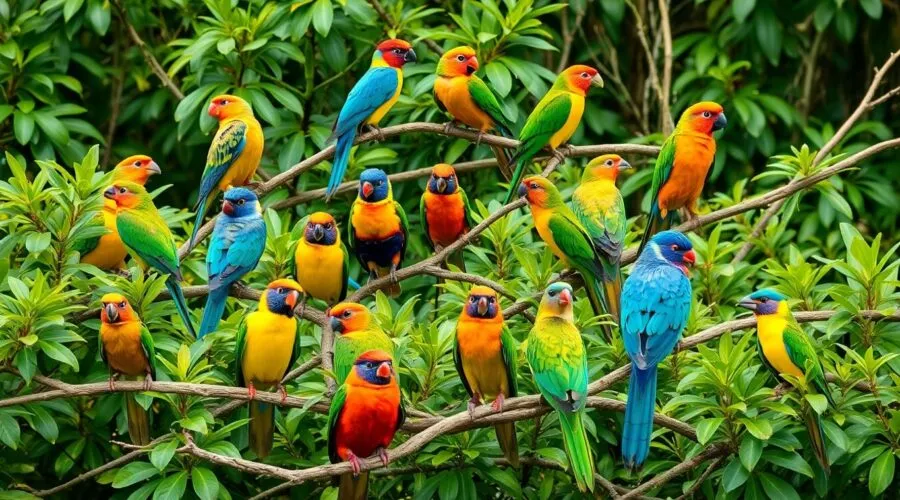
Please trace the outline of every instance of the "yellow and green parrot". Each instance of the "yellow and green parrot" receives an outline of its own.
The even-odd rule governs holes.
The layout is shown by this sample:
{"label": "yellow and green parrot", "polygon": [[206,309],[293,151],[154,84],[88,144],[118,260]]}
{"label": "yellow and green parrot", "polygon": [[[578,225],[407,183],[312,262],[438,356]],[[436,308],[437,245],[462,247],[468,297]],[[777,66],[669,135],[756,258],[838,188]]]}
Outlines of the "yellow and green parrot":
{"label": "yellow and green parrot", "polygon": [[[780,293],[770,289],[761,289],[743,298],[737,305],[753,311],[757,322],[757,343],[758,353],[763,363],[778,380],[784,380],[782,375],[790,375],[810,383],[815,389],[826,397],[831,406],[835,404],[825,379],[825,373],[812,341],[794,319],[788,305],[787,298]],[[823,430],[821,416],[811,407],[806,409],[804,416],[814,454],[826,474],[830,472],[830,467]]]}
{"label": "yellow and green parrot", "polygon": [[626,231],[627,220],[623,198],[616,186],[616,180],[620,171],[630,168],[629,163],[615,153],[598,157],[589,162],[584,171],[581,183],[574,192],[570,203],[573,211],[590,236],[603,268],[603,273],[600,277],[605,291],[605,298],[611,315],[618,323],[620,314],[620,300],[622,281],[620,262]]}
{"label": "yellow and green parrot", "polygon": [[374,321],[368,308],[362,304],[349,302],[344,302],[331,307],[327,313],[331,329],[335,335],[333,352],[334,360],[333,365],[336,381],[339,386],[344,383],[356,360],[362,353],[372,350],[384,351],[393,357],[394,353],[394,345],[391,339]]}
{"label": "yellow and green parrot", "polygon": [[115,183],[104,192],[104,196],[116,203],[116,221],[118,233],[129,252],[144,268],[150,267],[167,276],[165,284],[184,324],[192,336],[196,337],[196,331],[190,317],[190,313],[181,287],[179,282],[183,280],[175,242],[172,233],[159,213],[146,189],[137,183],[126,181],[120,181]]}
{"label": "yellow and green parrot", "polygon": [[571,286],[564,282],[557,282],[550,285],[545,291],[533,326],[527,340],[526,357],[537,386],[542,396],[557,413],[560,422],[565,449],[579,490],[585,492],[594,488],[594,463],[583,420],[583,415],[587,396],[588,376],[587,357],[579,329],[575,325],[572,305],[574,300]]}
{"label": "yellow and green parrot", "polygon": [[503,203],[509,203],[513,197],[524,174],[534,156],[547,145],[556,153],[556,149],[569,140],[575,132],[581,120],[585,105],[585,96],[592,85],[602,87],[604,82],[595,68],[582,65],[575,65],[566,69],[559,75],[551,88],[538,103],[534,110],[527,119],[519,135],[520,144],[512,160],[516,165]]}

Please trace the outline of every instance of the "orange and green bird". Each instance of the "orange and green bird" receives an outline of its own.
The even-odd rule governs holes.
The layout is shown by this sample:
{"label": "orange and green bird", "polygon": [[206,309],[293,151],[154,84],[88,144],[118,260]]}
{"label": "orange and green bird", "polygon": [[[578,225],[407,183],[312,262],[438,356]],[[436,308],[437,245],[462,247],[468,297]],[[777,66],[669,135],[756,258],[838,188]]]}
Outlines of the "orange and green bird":
{"label": "orange and green bird", "polygon": [[190,317],[190,313],[180,283],[183,279],[174,238],[165,221],[159,213],[150,196],[144,187],[136,183],[127,181],[117,181],[104,192],[104,196],[116,203],[116,226],[122,241],[133,258],[144,268],[150,267],[167,276],[165,285],[185,326],[192,336],[196,337],[196,331]]}
{"label": "orange and green bird", "polygon": [[233,95],[220,95],[213,98],[208,109],[208,114],[219,121],[219,125],[209,149],[205,168],[202,175],[197,202],[195,206],[196,213],[194,226],[190,241],[190,248],[195,244],[196,235],[202,224],[208,205],[217,195],[232,186],[243,186],[250,183],[259,165],[264,145],[264,138],[261,126],[254,116],[251,107],[245,100]]}
{"label": "orange and green bird", "polygon": [[337,224],[333,216],[324,212],[316,212],[310,215],[295,249],[293,263],[295,278],[307,295],[333,305],[346,298],[349,278],[349,255],[347,249],[341,240]]}
{"label": "orange and green bird", "polygon": [[[516,368],[518,347],[514,338],[504,326],[504,320],[497,294],[493,289],[483,286],[473,286],[463,307],[457,324],[454,348],[454,362],[463,385],[471,398],[468,406],[470,414],[477,405],[491,400],[494,411],[502,412],[505,398],[517,396]],[[513,421],[495,425],[498,442],[506,458],[513,467],[518,467],[519,459],[515,426]]]}
{"label": "orange and green bird", "polygon": [[[103,209],[97,215],[98,224],[101,220],[107,232],[102,235],[77,241],[74,249],[80,253],[82,263],[93,265],[104,270],[123,269],[127,251],[116,229],[116,206],[114,201],[106,199]],[[161,173],[160,167],[147,155],[134,155],[123,160],[113,169],[112,182],[121,181],[130,181],[141,185],[145,185],[150,176]]]}
{"label": "orange and green bird", "polygon": [[[437,77],[433,86],[435,100],[441,110],[446,112],[456,121],[478,130],[478,138],[476,144],[480,143],[481,138],[484,133],[494,130],[504,137],[513,138],[512,127],[502,111],[502,107],[494,93],[486,83],[474,73],[479,69],[479,63],[474,49],[467,46],[460,46],[445,52],[438,63],[436,71]],[[512,173],[509,164],[511,156],[503,147],[492,147],[502,174],[509,181]]]}
{"label": "orange and green bird", "polygon": [[623,198],[616,186],[616,179],[622,170],[630,168],[630,164],[618,155],[611,154],[598,157],[589,162],[584,171],[581,182],[574,192],[570,203],[573,211],[593,241],[595,250],[600,259],[603,269],[601,278],[605,291],[605,296],[609,311],[615,320],[619,321],[622,278],[620,262],[626,231],[627,220]]}
{"label": "orange and green bird", "polygon": [[[420,220],[425,229],[425,235],[435,252],[439,252],[444,248],[454,243],[475,225],[471,215],[471,209],[465,191],[461,188],[454,168],[448,164],[437,164],[433,168],[425,190],[420,200]],[[465,266],[461,251],[454,253],[453,260],[447,259],[464,272]]]}
{"label": "orange and green bird", "polygon": [[260,459],[267,457],[272,448],[274,428],[274,408],[271,404],[252,401],[255,397],[257,388],[277,387],[283,402],[288,395],[281,381],[299,356],[300,346],[300,321],[295,315],[295,308],[303,290],[293,279],[279,279],[270,283],[260,298],[257,311],[248,314],[238,329],[235,344],[235,364],[237,384],[248,389],[250,404],[250,447]]}
{"label": "orange and green bird", "polygon": [[375,349],[383,351],[393,356],[394,352],[394,345],[392,340],[374,320],[368,308],[360,303],[344,302],[336,305],[329,309],[327,314],[330,326],[335,335],[333,352],[334,356],[333,366],[337,384],[343,384],[351,370],[356,359],[364,352]]}
{"label": "orange and green bird", "polygon": [[[116,376],[121,375],[132,377],[144,376],[145,389],[149,390],[150,384],[156,377],[156,366],[154,342],[152,337],[125,297],[118,293],[107,293],[102,298],[101,323],[98,337],[100,357],[107,363],[110,372],[109,385],[111,391],[115,389],[114,380]],[[127,392],[123,394],[125,402],[128,430],[131,441],[136,445],[147,445],[151,440],[148,413],[137,401],[133,393]]]}
{"label": "orange and green bird", "polygon": [[709,170],[713,162],[716,151],[716,141],[712,133],[726,127],[727,121],[721,105],[714,102],[706,101],[692,105],[684,111],[673,132],[662,145],[654,169],[651,190],[651,201],[649,218],[639,250],[643,250],[652,235],[662,230],[670,228],[676,221],[678,209],[685,208],[692,218],[697,213],[696,203],[701,194]]}
{"label": "orange and green bird", "polygon": [[551,88],[538,103],[534,110],[527,119],[519,135],[520,144],[513,158],[516,165],[504,202],[509,203],[513,197],[524,174],[534,156],[547,145],[558,156],[557,149],[570,139],[577,129],[584,111],[586,93],[592,85],[602,87],[604,82],[595,68],[582,65],[575,65],[566,69],[559,75]]}

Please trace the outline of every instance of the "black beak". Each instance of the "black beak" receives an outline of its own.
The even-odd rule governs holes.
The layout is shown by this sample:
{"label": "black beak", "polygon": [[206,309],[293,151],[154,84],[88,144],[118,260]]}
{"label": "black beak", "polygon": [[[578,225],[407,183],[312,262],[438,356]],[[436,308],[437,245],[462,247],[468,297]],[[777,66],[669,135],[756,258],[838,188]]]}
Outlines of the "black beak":
{"label": "black beak", "polygon": [[119,318],[119,314],[118,307],[113,303],[109,303],[104,305],[105,312],[109,323],[116,323]]}
{"label": "black beak", "polygon": [[527,195],[527,189],[524,183],[523,183],[519,185],[517,193],[519,197],[523,197]]}
{"label": "black beak", "polygon": [[313,234],[315,241],[320,241],[323,239],[324,235],[324,230],[322,226],[318,224],[316,225],[315,225],[313,230]]}
{"label": "black beak", "polygon": [[727,126],[727,121],[726,117],[724,113],[720,113],[713,124],[712,130],[715,131],[723,129]]}
{"label": "black beak", "polygon": [[338,333],[343,333],[343,325],[337,318],[333,317],[331,318],[330,319],[330,326],[333,332]]}
{"label": "black beak", "polygon": [[103,194],[105,198],[111,199],[115,199],[114,198],[116,194],[116,189],[114,186],[110,186],[105,190]]}
{"label": "black beak", "polygon": [[746,296],[739,301],[736,305],[743,308],[748,309],[752,311],[757,311],[758,303],[754,300],[749,297],[751,296]]}
{"label": "black beak", "polygon": [[471,75],[475,73],[476,71],[476,67],[469,65],[466,66],[466,71],[467,75]]}
{"label": "black beak", "polygon": [[436,179],[437,188],[438,192],[442,194],[445,193],[448,186],[448,181],[444,178],[440,177]]}
{"label": "black beak", "polygon": [[404,62],[416,62],[417,58],[415,53],[413,49],[410,49],[405,53],[404,58]]}

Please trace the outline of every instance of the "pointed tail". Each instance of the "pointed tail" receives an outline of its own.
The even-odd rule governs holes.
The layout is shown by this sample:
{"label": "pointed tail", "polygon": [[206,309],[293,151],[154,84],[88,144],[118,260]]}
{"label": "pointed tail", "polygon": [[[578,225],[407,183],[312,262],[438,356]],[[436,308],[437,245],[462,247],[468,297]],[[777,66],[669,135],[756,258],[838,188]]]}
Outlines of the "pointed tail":
{"label": "pointed tail", "polygon": [[494,425],[499,444],[504,456],[512,467],[519,468],[519,457],[515,424],[511,422]]}
{"label": "pointed tail", "polygon": [[350,473],[343,474],[340,478],[338,500],[366,500],[367,496],[368,482],[368,472],[363,471],[356,478]]}
{"label": "pointed tail", "polygon": [[332,169],[328,184],[326,191],[326,202],[329,202],[336,192],[342,181],[348,166],[350,152],[355,138],[356,132],[353,127],[345,133],[337,137],[332,165]]}
{"label": "pointed tail", "polygon": [[[391,283],[384,291],[389,297],[394,298],[398,298],[402,291],[402,288],[399,282],[397,283]],[[376,272],[376,277],[379,278],[385,277],[390,275],[389,269],[385,268],[379,268]]]}
{"label": "pointed tail", "polygon": [[639,246],[638,255],[642,252],[644,248],[652,236],[658,232],[671,228],[675,223],[678,216],[677,211],[673,210],[669,211],[665,218],[661,217],[657,209],[651,209],[646,227]]}
{"label": "pointed tail", "polygon": [[249,442],[250,449],[252,449],[260,459],[267,457],[271,451],[273,443],[274,427],[274,406],[266,403],[250,402]]}
{"label": "pointed tail", "polygon": [[519,185],[524,175],[525,170],[529,166],[534,155],[533,153],[527,154],[520,149],[510,159],[509,164],[515,163],[515,169],[510,180],[509,187],[503,202],[504,204],[508,204],[512,200],[516,193]]}
{"label": "pointed tail", "polygon": [[632,470],[636,470],[641,468],[649,453],[649,447],[652,431],[657,379],[657,369],[655,365],[643,370],[639,369],[632,365],[629,383],[629,388],[621,446],[623,458],[626,467]]}
{"label": "pointed tail", "polygon": [[181,287],[177,279],[174,275],[169,275],[166,280],[165,284],[173,299],[179,314],[188,330],[195,338],[197,334],[190,317],[190,313]]}
{"label": "pointed tail", "polygon": [[602,259],[604,273],[602,277],[602,284],[604,289],[605,301],[608,308],[608,312],[616,323],[620,323],[620,301],[622,281],[622,274],[618,262],[608,262],[607,259]]}
{"label": "pointed tail", "polygon": [[128,430],[132,444],[142,446],[149,444],[151,440],[149,424],[149,417],[147,411],[136,401],[134,393],[123,393],[126,407],[126,411]]}
{"label": "pointed tail", "polygon": [[[513,175],[512,166],[515,162],[513,152],[506,148],[495,146],[490,146],[497,160],[499,169],[502,175],[507,181],[511,180]],[[515,138],[511,131],[505,126],[499,123],[495,123],[495,131],[501,136],[507,138]]]}
{"label": "pointed tail", "polygon": [[[597,315],[605,314],[607,313],[612,314],[608,307],[605,295],[605,291],[600,281],[602,277],[597,275],[583,272],[579,270],[584,282],[584,286],[592,306],[593,311]],[[613,329],[611,325],[606,324],[601,326],[605,338],[607,342],[611,342],[613,337]],[[617,321],[617,317],[612,318]]]}
{"label": "pointed tail", "polygon": [[211,192],[208,196],[199,198],[196,207],[195,222],[189,242],[189,248],[193,248],[196,243],[196,237],[199,230],[202,225],[206,212],[208,201],[216,194]]}
{"label": "pointed tail", "polygon": [[580,491],[593,491],[594,485],[594,465],[592,455],[583,422],[583,411],[571,412],[558,411],[565,447],[577,485]]}
{"label": "pointed tail", "polygon": [[803,416],[807,427],[814,454],[826,475],[830,474],[830,464],[827,454],[825,438],[823,431],[821,416],[811,408],[806,408]]}
{"label": "pointed tail", "polygon": [[216,330],[224,311],[229,288],[228,286],[223,286],[210,291],[207,300],[204,310],[199,333],[197,338],[201,339],[209,333]]}

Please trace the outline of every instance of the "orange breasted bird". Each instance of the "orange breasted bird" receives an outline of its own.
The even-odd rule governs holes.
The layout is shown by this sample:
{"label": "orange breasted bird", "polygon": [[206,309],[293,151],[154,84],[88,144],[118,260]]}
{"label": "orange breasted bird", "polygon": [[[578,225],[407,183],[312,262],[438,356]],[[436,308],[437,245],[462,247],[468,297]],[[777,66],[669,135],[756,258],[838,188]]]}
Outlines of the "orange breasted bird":
{"label": "orange breasted bird", "polygon": [[220,191],[225,192],[230,186],[243,186],[250,183],[259,165],[264,145],[264,138],[261,126],[255,117],[249,103],[239,97],[231,95],[220,95],[213,98],[208,109],[208,114],[218,120],[219,126],[210,146],[195,208],[195,222],[190,241],[191,248],[195,243],[197,232],[201,226],[209,203],[215,198]]}
{"label": "orange breasted bird", "polygon": [[[476,144],[480,143],[481,138],[484,133],[494,130],[504,137],[513,138],[512,127],[507,119],[503,114],[500,102],[487,84],[475,74],[480,66],[474,49],[467,46],[460,46],[445,52],[438,63],[436,71],[437,77],[434,84],[434,97],[439,108],[447,113],[456,121],[478,130],[478,138]],[[492,146],[502,174],[509,181],[512,173],[509,164],[511,156],[504,148]]]}
{"label": "orange breasted bird", "polygon": [[726,128],[727,121],[721,105],[714,102],[706,101],[692,105],[684,111],[673,132],[663,143],[655,165],[651,189],[651,201],[649,217],[639,251],[643,249],[652,235],[662,230],[670,228],[676,221],[678,209],[685,208],[692,218],[696,213],[696,204],[702,192],[708,172],[713,162],[716,151],[716,140],[711,133]]}
{"label": "orange breasted bird", "polygon": [[[448,164],[438,164],[433,167],[432,172],[420,201],[420,217],[425,229],[425,234],[433,249],[438,252],[456,241],[475,225],[471,215],[471,209],[465,191],[460,187],[454,168]],[[451,262],[465,272],[465,266],[461,251],[455,253],[455,258]]]}
{"label": "orange breasted bird", "polygon": [[539,102],[527,119],[519,135],[520,144],[513,158],[516,165],[504,202],[509,203],[513,197],[526,170],[529,166],[533,157],[542,149],[547,146],[562,160],[556,149],[571,138],[577,129],[584,111],[586,94],[591,86],[603,87],[603,81],[595,68],[582,65],[575,65],[566,69],[559,75],[551,88]]}
{"label": "orange breasted bird", "polygon": [[[100,357],[107,363],[110,373],[109,384],[110,390],[114,390],[114,380],[119,374],[132,377],[144,376],[145,389],[149,389],[151,382],[156,378],[156,366],[154,342],[152,336],[123,295],[116,293],[108,293],[102,297],[101,323],[98,337]],[[148,415],[136,400],[133,393],[124,393],[129,437],[134,445],[147,445],[151,440]]]}
{"label": "orange breasted bird", "polygon": [[368,472],[361,471],[361,460],[377,454],[386,467],[389,461],[387,451],[397,430],[401,427],[405,419],[400,390],[391,355],[383,351],[369,350],[356,359],[346,380],[336,392],[332,400],[328,417],[328,450],[331,463],[350,462],[353,472],[341,475],[338,498],[342,500],[361,500],[367,498]]}
{"label": "orange breasted bird", "polygon": [[330,214],[323,212],[316,212],[310,215],[295,249],[293,263],[293,273],[298,283],[302,286],[305,293],[330,305],[334,305],[346,298],[349,278],[349,255],[347,249],[341,240],[336,221]]}
{"label": "orange breasted bird", "polygon": [[370,311],[366,306],[358,303],[344,302],[331,307],[327,313],[330,326],[334,334],[334,361],[333,366],[337,384],[342,384],[352,369],[354,363],[361,354],[370,350],[380,350],[394,356],[394,345],[391,339],[374,321]]}
{"label": "orange breasted bird", "polygon": [[237,333],[235,345],[235,364],[237,384],[248,389],[250,404],[250,447],[260,459],[268,456],[272,447],[274,428],[274,409],[272,405],[253,401],[257,388],[265,389],[273,386],[277,387],[283,402],[288,395],[281,381],[299,356],[300,346],[300,323],[294,312],[303,290],[293,279],[279,279],[270,283],[260,299],[257,311],[248,314]]}
{"label": "orange breasted bird", "polygon": [[[463,307],[457,325],[454,349],[454,362],[463,385],[470,396],[469,411],[473,411],[476,405],[491,400],[494,411],[502,412],[505,398],[517,396],[516,370],[517,366],[517,344],[514,338],[504,326],[504,320],[497,294],[493,289],[483,286],[473,286]],[[518,467],[519,459],[515,427],[513,422],[494,425],[500,447],[511,466]]]}
{"label": "orange breasted bird", "polygon": [[[107,232],[102,235],[76,241],[74,247],[80,254],[82,263],[90,264],[105,270],[123,269],[127,251],[116,229],[116,203],[112,200],[106,199],[104,206],[97,215],[97,219],[102,221]],[[150,176],[161,173],[160,168],[153,159],[145,155],[135,155],[122,160],[113,170],[112,182],[121,181],[130,181],[141,185],[145,185]]]}

